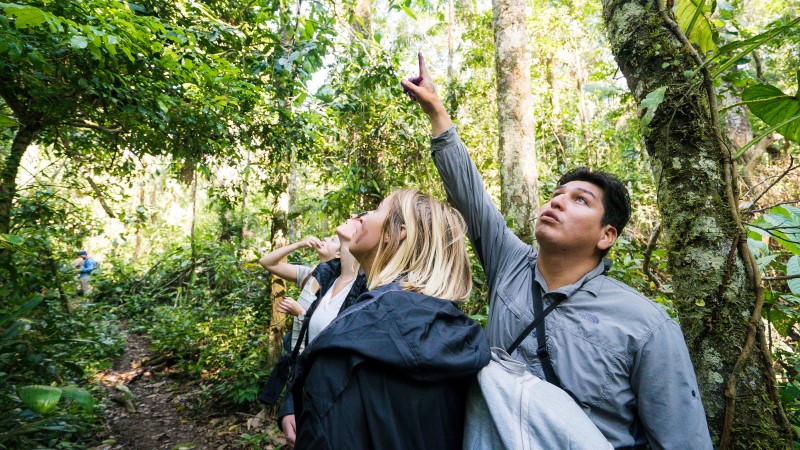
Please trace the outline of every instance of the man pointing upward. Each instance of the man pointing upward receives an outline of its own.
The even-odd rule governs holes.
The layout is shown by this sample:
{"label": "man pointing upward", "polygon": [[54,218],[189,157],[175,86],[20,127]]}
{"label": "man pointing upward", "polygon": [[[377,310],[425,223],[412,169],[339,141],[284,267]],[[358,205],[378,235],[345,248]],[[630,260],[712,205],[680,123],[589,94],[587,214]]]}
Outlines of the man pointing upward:
{"label": "man pointing upward", "polygon": [[482,180],[438,95],[420,54],[419,76],[400,82],[429,118],[431,126],[431,152],[451,204],[467,219],[469,237],[486,274],[489,293],[487,332],[491,346],[508,348],[534,318],[534,309],[545,310],[554,302],[558,305],[545,318],[544,340],[532,332],[511,356],[525,364],[530,372],[561,387],[573,397],[615,448],[694,449],[712,449],[703,407],[691,361],[679,326],[657,305],[624,283],[606,276],[605,256],[630,218],[630,200],[626,188],[612,175],[582,167],[562,175],[551,198],[542,206],[535,231],[539,252],[514,235],[484,189]]}

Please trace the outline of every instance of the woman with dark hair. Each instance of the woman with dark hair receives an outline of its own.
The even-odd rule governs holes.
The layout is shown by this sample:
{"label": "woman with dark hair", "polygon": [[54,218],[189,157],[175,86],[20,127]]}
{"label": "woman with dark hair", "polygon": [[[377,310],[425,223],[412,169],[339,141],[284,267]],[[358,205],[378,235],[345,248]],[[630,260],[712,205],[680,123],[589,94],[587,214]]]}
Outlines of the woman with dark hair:
{"label": "woman with dark hair", "polygon": [[[366,289],[366,277],[358,262],[349,250],[352,236],[358,224],[353,217],[336,227],[336,242],[338,246],[335,258],[320,264],[312,271],[307,287],[314,290],[308,294],[304,288],[304,294],[310,296],[312,302],[300,317],[306,330],[305,334],[298,332],[298,337],[293,339],[293,349],[299,344],[298,350],[315,339],[340,312],[348,308]],[[278,413],[278,422],[289,443],[294,443],[296,429],[294,409],[294,401],[291,395],[286,395]],[[277,383],[271,393],[271,398],[277,398],[284,383]]]}
{"label": "woman with dark hair", "polygon": [[476,373],[489,362],[489,347],[482,327],[457,308],[453,302],[466,300],[471,290],[471,272],[465,244],[465,222],[457,211],[417,191],[395,191],[381,203],[378,209],[358,216],[349,249],[365,271],[370,291],[360,296],[353,305],[333,320],[306,349],[300,358],[298,375],[293,387],[298,429],[296,447],[304,449],[461,449],[467,386]]}

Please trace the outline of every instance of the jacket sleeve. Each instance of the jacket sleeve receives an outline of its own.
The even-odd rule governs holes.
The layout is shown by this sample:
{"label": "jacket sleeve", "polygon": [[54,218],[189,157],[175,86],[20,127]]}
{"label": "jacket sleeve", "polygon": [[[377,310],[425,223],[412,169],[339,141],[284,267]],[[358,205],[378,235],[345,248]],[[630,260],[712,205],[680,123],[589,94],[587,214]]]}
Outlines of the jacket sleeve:
{"label": "jacket sleeve", "polygon": [[677,323],[669,318],[660,326],[635,355],[633,369],[631,373],[631,386],[637,396],[637,408],[650,445],[654,449],[674,449],[678,448],[711,449],[712,445],[705,414],[693,368],[683,336]]}
{"label": "jacket sleeve", "polygon": [[453,127],[438,136],[431,138],[431,150],[434,162],[442,180],[449,201],[462,215],[467,223],[468,233],[474,249],[486,273],[489,285],[493,286],[497,273],[502,270],[504,263],[510,261],[519,261],[520,256],[525,257],[530,251],[530,246],[519,239],[509,228],[486,191],[481,177],[466,148]]}
{"label": "jacket sleeve", "polygon": [[80,274],[89,273],[90,273],[95,269],[96,265],[94,261],[90,259],[87,259],[82,266],[79,272]]}
{"label": "jacket sleeve", "polygon": [[291,391],[292,390],[288,388],[281,402],[281,404],[277,414],[277,419],[278,427],[283,431],[281,427],[283,417],[295,414],[294,407],[293,397]]}

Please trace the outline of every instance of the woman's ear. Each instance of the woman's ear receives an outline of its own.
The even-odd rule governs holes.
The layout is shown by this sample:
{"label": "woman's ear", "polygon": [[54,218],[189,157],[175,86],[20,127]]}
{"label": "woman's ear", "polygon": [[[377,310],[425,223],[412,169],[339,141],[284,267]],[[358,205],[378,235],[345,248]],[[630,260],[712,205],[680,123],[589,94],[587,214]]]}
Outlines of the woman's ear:
{"label": "woman's ear", "polygon": [[[406,228],[404,224],[400,226],[399,237],[399,242],[403,242],[406,239],[407,235]],[[390,239],[388,232],[384,234],[384,243],[389,243]]]}

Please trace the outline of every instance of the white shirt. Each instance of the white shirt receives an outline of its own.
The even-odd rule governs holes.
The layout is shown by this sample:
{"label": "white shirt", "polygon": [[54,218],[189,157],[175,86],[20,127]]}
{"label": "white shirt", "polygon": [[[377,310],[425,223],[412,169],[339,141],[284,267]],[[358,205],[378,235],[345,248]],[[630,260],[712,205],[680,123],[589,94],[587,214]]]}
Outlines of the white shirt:
{"label": "white shirt", "polygon": [[308,329],[309,343],[324,329],[328,326],[333,319],[338,315],[340,309],[346,298],[355,279],[351,280],[348,284],[339,291],[335,297],[332,297],[333,288],[339,280],[338,277],[331,288],[325,293],[316,309],[311,317]]}

